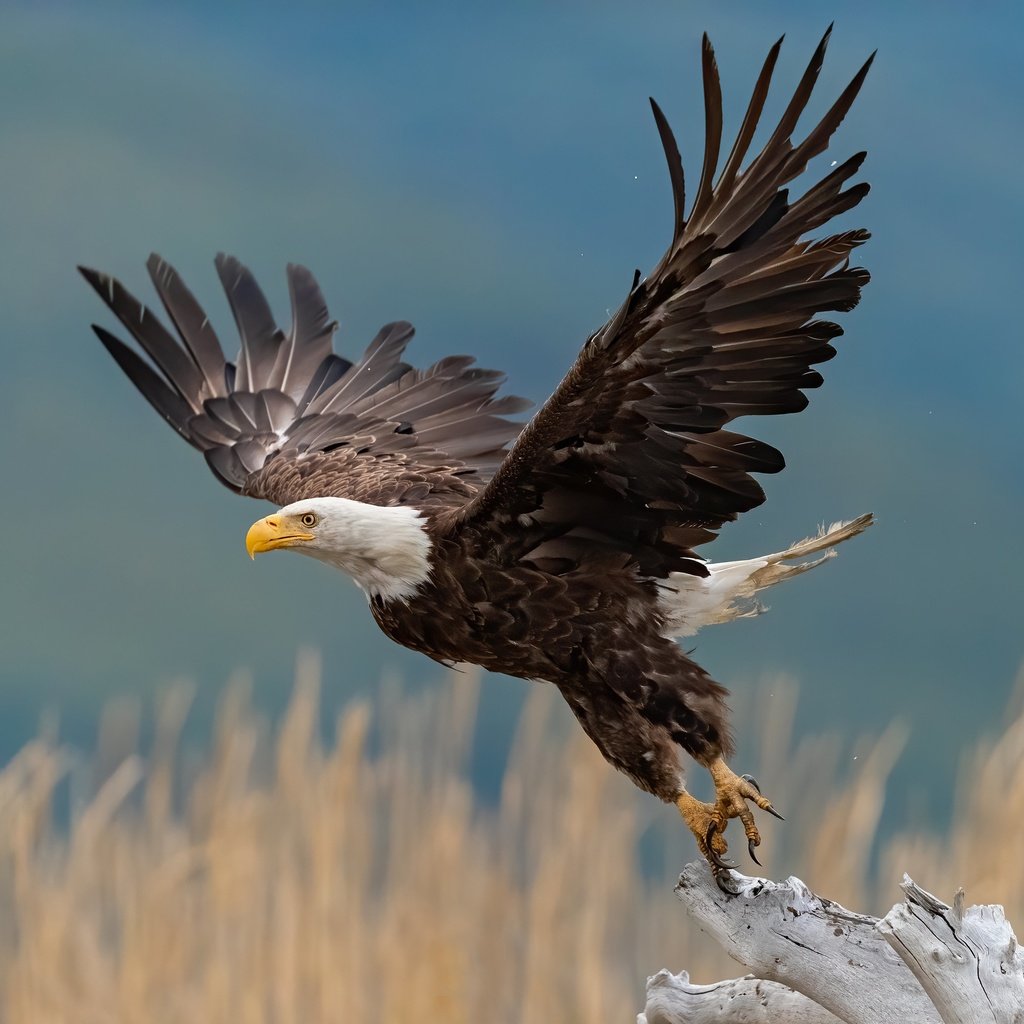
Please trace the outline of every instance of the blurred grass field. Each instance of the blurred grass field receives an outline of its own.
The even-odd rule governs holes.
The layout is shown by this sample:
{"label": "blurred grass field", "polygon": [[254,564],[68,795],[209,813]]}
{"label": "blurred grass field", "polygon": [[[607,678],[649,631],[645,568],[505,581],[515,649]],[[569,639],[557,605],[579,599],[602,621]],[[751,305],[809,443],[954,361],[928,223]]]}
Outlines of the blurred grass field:
{"label": "blurred grass field", "polygon": [[[317,719],[319,667],[309,656],[300,660],[290,709],[276,733],[248,706],[242,688],[226,690],[212,747],[202,758],[178,747],[189,698],[185,689],[168,692],[158,712],[155,739],[145,759],[132,752],[134,725],[112,706],[89,769],[48,738],[30,743],[0,773],[0,1018],[5,1022],[234,1022],[245,1024],[344,1022],[517,1024],[632,1021],[643,1003],[645,977],[660,968],[687,969],[698,982],[742,972],[689,925],[671,889],[675,873],[696,852],[675,811],[632,789],[559,711],[553,687],[532,687],[495,806],[481,804],[466,773],[480,683],[463,673],[417,697],[389,695],[344,709],[326,745]],[[1024,919],[1024,878],[1019,858],[1024,832],[1024,701],[1008,709],[1003,733],[980,743],[962,761],[953,827],[945,836],[904,828],[881,844],[876,875],[870,862],[888,777],[906,736],[903,725],[851,747],[836,735],[793,740],[796,688],[778,681],[760,699],[757,765],[746,764],[788,815],[786,824],[766,823],[762,855],[767,875],[799,875],[817,891],[861,911],[884,912],[896,899],[903,870],[943,898],[965,885],[969,902],[1001,902],[1019,926]],[[641,847],[655,844],[667,865],[660,877],[641,867]]]}

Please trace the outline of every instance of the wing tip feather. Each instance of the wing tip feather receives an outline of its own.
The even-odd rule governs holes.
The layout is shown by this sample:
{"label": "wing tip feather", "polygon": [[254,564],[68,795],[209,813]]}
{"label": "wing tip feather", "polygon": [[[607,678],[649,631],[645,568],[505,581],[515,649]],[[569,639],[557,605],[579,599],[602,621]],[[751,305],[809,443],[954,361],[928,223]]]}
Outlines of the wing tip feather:
{"label": "wing tip feather", "polygon": [[686,227],[685,206],[685,175],[678,144],[670,125],[660,106],[653,97],[649,98],[669,172],[673,195],[674,213],[673,245],[679,241]]}

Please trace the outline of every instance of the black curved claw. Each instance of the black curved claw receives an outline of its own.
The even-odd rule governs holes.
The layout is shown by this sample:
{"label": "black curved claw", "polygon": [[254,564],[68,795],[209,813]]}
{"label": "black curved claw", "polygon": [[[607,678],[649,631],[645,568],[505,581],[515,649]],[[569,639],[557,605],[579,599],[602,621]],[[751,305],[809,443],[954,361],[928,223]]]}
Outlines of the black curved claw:
{"label": "black curved claw", "polygon": [[716,877],[719,870],[729,870],[738,866],[730,861],[725,861],[715,850],[712,844],[713,837],[718,830],[716,823],[712,819],[705,833],[704,840],[708,858],[716,870]]}
{"label": "black curved claw", "polygon": [[727,886],[724,881],[727,875],[731,878],[729,872],[715,870],[714,876],[717,887],[725,894],[731,896],[738,896],[740,891],[738,888],[733,889]]}
{"label": "black curved claw", "polygon": [[[759,794],[763,794],[756,779],[752,776],[748,774],[745,774],[740,777],[753,787]],[[775,810],[771,805],[765,808],[762,808],[780,820],[786,820],[783,816]]]}
{"label": "black curved claw", "polygon": [[757,845],[753,839],[749,839],[748,842],[748,853],[751,858],[759,867],[762,866],[755,853],[755,846]]}

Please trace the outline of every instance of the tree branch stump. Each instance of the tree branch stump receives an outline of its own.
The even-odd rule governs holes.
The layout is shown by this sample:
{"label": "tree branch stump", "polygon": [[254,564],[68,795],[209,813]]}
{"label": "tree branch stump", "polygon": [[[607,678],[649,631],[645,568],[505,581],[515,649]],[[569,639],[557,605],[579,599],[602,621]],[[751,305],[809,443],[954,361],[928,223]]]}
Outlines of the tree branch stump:
{"label": "tree branch stump", "polygon": [[663,971],[648,980],[646,1011],[637,1018],[640,1024],[850,1024],[1024,1024],[1024,957],[1000,906],[964,908],[962,890],[949,907],[905,877],[902,886],[906,898],[881,919],[851,911],[810,891],[802,881],[792,877],[781,883],[731,873],[732,896],[720,891],[705,863],[687,864],[675,889],[692,921],[753,974],[713,985],[692,985],[686,972],[676,975]]}
{"label": "tree branch stump", "polygon": [[1001,905],[973,906],[964,910],[964,889],[958,889],[951,907],[943,903],[904,876],[901,886],[907,897],[877,923],[877,928],[912,971],[946,1024],[1024,1024],[1024,958]]}

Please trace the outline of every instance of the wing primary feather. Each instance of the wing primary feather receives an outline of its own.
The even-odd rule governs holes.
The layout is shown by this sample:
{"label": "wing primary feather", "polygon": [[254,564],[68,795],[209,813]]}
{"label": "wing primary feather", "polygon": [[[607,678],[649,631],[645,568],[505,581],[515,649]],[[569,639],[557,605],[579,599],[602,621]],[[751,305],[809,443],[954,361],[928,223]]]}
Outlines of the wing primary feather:
{"label": "wing primary feather", "polygon": [[316,369],[311,376],[304,392],[297,404],[298,414],[303,414],[311,403],[335,384],[347,373],[351,370],[354,364],[350,361],[332,352]]}
{"label": "wing primary feather", "polygon": [[828,176],[793,203],[786,212],[782,222],[786,225],[799,223],[800,232],[812,230],[825,221],[858,203],[871,189],[866,181],[855,184],[845,191],[840,191],[842,185],[856,172],[863,160],[864,153],[859,153],[838,167]]}
{"label": "wing primary feather", "polygon": [[287,274],[292,311],[292,327],[275,366],[272,384],[293,398],[298,398],[308,379],[331,352],[333,335],[338,326],[336,321],[330,319],[326,302],[314,276],[306,267],[296,264],[288,264]]}
{"label": "wing primary feather", "polygon": [[255,392],[264,387],[272,372],[283,335],[277,328],[265,296],[249,270],[237,258],[221,253],[215,258],[215,266],[228,300],[240,337],[241,344],[237,372],[246,390]]}
{"label": "wing primary feather", "polygon": [[801,169],[806,162],[824,151],[830,138],[845,117],[857,96],[877,54],[876,50],[869,57],[826,114],[795,150],[790,159],[794,167]]}
{"label": "wing primary feather", "polygon": [[157,412],[190,444],[196,445],[187,429],[187,424],[193,413],[191,407],[165,383],[163,379],[134,351],[100,326],[93,324],[92,329],[106,349],[129,379]]}
{"label": "wing primary feather", "polygon": [[223,393],[225,357],[219,341],[205,313],[173,267],[156,253],[151,253],[146,264],[149,275],[165,309],[190,355],[206,382],[205,394],[200,397],[206,398]]}
{"label": "wing primary feather", "polygon": [[733,147],[727,160],[718,183],[718,188],[723,198],[728,196],[757,128],[770,87],[771,81],[784,38],[784,35],[777,40],[768,53],[754,88],[745,116]]}
{"label": "wing primary feather", "polygon": [[337,411],[385,386],[411,368],[398,360],[414,334],[414,327],[408,321],[396,321],[384,325],[368,346],[362,359],[350,373],[346,373],[330,391],[321,392],[311,410],[317,412]]}
{"label": "wing primary feather", "polygon": [[712,200],[713,181],[719,159],[722,133],[722,96],[719,72],[713,48],[709,38],[705,32],[702,41],[702,62],[705,120],[705,150],[701,176],[694,204],[689,217],[689,221],[699,224]]}
{"label": "wing primary feather", "polygon": [[153,314],[118,281],[109,275],[81,266],[78,270],[140,345],[182,400],[192,407],[194,412],[199,412],[198,395],[202,380],[200,371],[187,352],[175,340]]}
{"label": "wing primary feather", "polygon": [[778,223],[788,211],[788,202],[789,194],[787,189],[782,189],[773,196],[768,205],[757,219],[730,243],[722,248],[721,253],[725,254],[739,251],[752,244]]}
{"label": "wing primary feather", "polygon": [[790,137],[812,93],[823,64],[825,55],[833,27],[831,23],[814,51],[792,97],[762,153],[762,158],[771,152],[783,141]]}
{"label": "wing primary feather", "polygon": [[674,223],[672,245],[673,249],[681,239],[686,226],[685,207],[685,179],[683,166],[677,142],[666,118],[656,101],[651,97],[650,102],[668,166],[672,188],[674,207]]}

